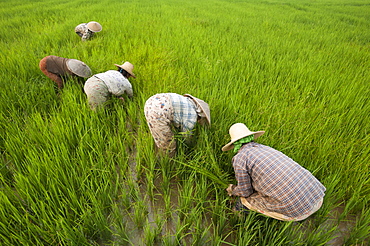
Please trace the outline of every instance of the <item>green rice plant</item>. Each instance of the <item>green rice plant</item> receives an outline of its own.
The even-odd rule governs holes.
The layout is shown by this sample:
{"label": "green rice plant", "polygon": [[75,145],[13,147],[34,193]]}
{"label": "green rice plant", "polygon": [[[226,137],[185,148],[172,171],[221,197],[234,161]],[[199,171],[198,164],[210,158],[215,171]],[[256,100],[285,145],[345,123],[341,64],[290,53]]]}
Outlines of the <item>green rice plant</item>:
{"label": "green rice plant", "polygon": [[256,217],[254,213],[249,213],[246,218],[242,217],[235,217],[238,219],[236,223],[232,224],[234,225],[234,230],[232,236],[231,234],[233,241],[229,244],[232,245],[253,245],[259,243],[256,241],[258,238],[257,234],[258,235],[261,226],[260,223],[255,223],[257,222],[254,218]]}
{"label": "green rice plant", "polygon": [[170,219],[172,218],[173,214],[173,209],[174,207],[172,203],[171,198],[172,192],[176,192],[176,189],[175,191],[171,190],[171,188],[169,185],[168,187],[163,189],[163,193],[162,197],[164,204],[164,211],[163,211],[165,218]]}
{"label": "green rice plant", "polygon": [[146,188],[147,193],[151,201],[153,201],[155,196],[154,192],[155,192],[156,181],[158,178],[157,171],[156,173],[157,165],[157,161],[153,153],[153,147],[152,149],[153,144],[148,144],[147,138],[146,140],[144,135],[144,134],[138,133],[137,144],[137,146],[139,150],[143,150],[142,152],[138,152],[137,157],[137,163],[141,166],[142,172],[140,179],[146,179],[141,182],[145,182]]}
{"label": "green rice plant", "polygon": [[191,168],[202,175],[208,178],[223,188],[227,188],[228,184],[228,182],[222,179],[227,175],[225,174],[218,174],[211,171],[201,166],[201,164],[195,164],[200,162],[200,158],[199,156],[197,160],[194,160],[196,157],[188,163],[180,162],[176,160],[176,162],[180,164],[189,168]]}
{"label": "green rice plant", "polygon": [[137,227],[139,228],[143,228],[146,220],[146,216],[148,212],[147,210],[147,206],[144,204],[145,200],[139,200],[134,203],[132,208],[133,212],[132,219]]}
{"label": "green rice plant", "polygon": [[146,246],[147,245],[154,245],[156,240],[156,236],[155,232],[151,229],[151,226],[147,224],[144,228],[144,232],[145,238],[143,240]]}
{"label": "green rice plant", "polygon": [[[0,3],[0,46],[0,72],[2,76],[0,83],[0,242],[5,245],[136,245],[153,242],[162,245],[210,244],[215,245],[325,245],[338,235],[341,223],[348,222],[350,234],[339,238],[346,244],[364,245],[368,242],[369,146],[369,51],[369,5],[363,0],[352,2],[337,0],[314,2],[305,0],[277,2],[205,0],[201,1],[89,1],[74,0],[67,2],[51,0],[27,2],[14,0]],[[225,190],[228,184],[235,182],[231,161],[233,152],[221,152],[221,147],[230,140],[228,129],[235,122],[244,122],[250,129],[267,131],[257,141],[281,150],[315,175],[327,188],[323,206],[310,218],[297,224],[272,220],[252,212],[246,216],[232,212],[233,198],[228,197]],[[212,123],[210,127],[196,126],[193,146],[178,138],[178,153],[176,157],[158,159],[154,153],[153,142],[143,112],[145,101],[152,95],[163,92],[190,93],[210,104]],[[89,109],[82,84],[73,79],[67,79],[65,88],[58,92],[53,82],[41,73],[37,64],[47,54],[82,60],[91,68],[94,74],[117,68],[113,65],[128,60],[135,65],[136,79],[130,79],[134,90],[133,101],[125,97],[125,103],[112,97],[104,109],[94,112]],[[92,20],[100,22],[104,27],[93,39],[83,42],[74,32],[75,25]]]}
{"label": "green rice plant", "polygon": [[330,228],[328,228],[324,226],[319,226],[318,228],[313,230],[312,233],[308,233],[310,234],[305,233],[305,239],[301,242],[304,244],[327,245],[334,236],[333,235],[337,227],[334,226]]}
{"label": "green rice plant", "polygon": [[[361,214],[361,218],[357,219],[355,225],[352,229],[348,237],[345,241],[345,244],[354,245],[367,245],[370,239],[369,234],[369,211],[367,210],[368,211],[363,211]],[[364,204],[368,204],[368,200],[364,202],[366,203]],[[364,205],[364,209],[365,209],[367,205]]]}
{"label": "green rice plant", "polygon": [[126,186],[126,185],[121,183],[125,181],[121,181],[119,184],[117,181],[117,189],[115,193],[116,195],[117,193],[117,198],[113,200],[115,200],[125,209],[129,209],[131,205],[131,199],[130,195],[129,190]]}
{"label": "green rice plant", "polygon": [[176,244],[182,244],[187,242],[187,238],[185,238],[191,234],[187,232],[187,231],[189,227],[189,224],[180,222],[180,219],[178,219],[174,222],[176,223],[175,226],[174,240]]}
{"label": "green rice plant", "polygon": [[198,219],[196,223],[195,228],[192,232],[192,240],[191,244],[194,245],[204,245],[211,244],[211,238],[214,236],[210,234],[210,229],[211,225],[210,225],[206,228],[205,229],[204,222],[200,219]]}
{"label": "green rice plant", "polygon": [[212,229],[214,230],[213,234],[217,236],[217,235],[221,238],[227,235],[227,232],[229,228],[228,217],[228,204],[227,204],[229,200],[228,198],[222,200],[220,195],[217,191],[216,194],[214,201],[209,202],[209,207],[207,207],[207,214],[208,216],[209,214],[212,225]]}
{"label": "green rice plant", "polygon": [[162,228],[163,230],[164,222],[159,214],[157,215],[154,222],[151,222],[147,221],[145,225],[143,230],[144,236],[143,243],[146,245],[154,245],[158,244],[161,240]]}
{"label": "green rice plant", "polygon": [[127,219],[124,215],[125,208],[122,208],[122,207],[119,202],[112,204],[112,212],[108,217],[109,222],[110,220],[110,229],[112,232],[112,236],[111,241],[113,245],[129,245],[129,237],[127,229],[128,228],[127,223]]}
{"label": "green rice plant", "polygon": [[192,207],[193,209],[193,205],[194,201],[193,199],[197,190],[194,186],[194,176],[190,176],[185,182],[183,186],[179,188],[178,204],[179,216],[180,218],[184,218],[189,212]]}

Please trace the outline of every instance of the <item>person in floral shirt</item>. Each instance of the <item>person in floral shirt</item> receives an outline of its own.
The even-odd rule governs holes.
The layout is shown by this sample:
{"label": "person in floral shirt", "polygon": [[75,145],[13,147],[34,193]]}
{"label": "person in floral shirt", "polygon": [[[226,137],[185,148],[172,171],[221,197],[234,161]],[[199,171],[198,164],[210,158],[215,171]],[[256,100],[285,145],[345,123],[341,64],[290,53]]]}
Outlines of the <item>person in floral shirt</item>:
{"label": "person in floral shirt", "polygon": [[132,86],[128,79],[131,77],[136,78],[133,72],[134,66],[130,62],[126,62],[121,65],[114,64],[118,67],[118,70],[109,70],[105,72],[96,74],[89,78],[86,82],[84,86],[84,90],[87,96],[90,107],[93,110],[103,105],[112,95],[124,100],[122,95],[127,94],[129,98],[133,98],[133,93]]}
{"label": "person in floral shirt", "polygon": [[189,94],[181,95],[174,93],[161,93],[152,96],[147,100],[144,107],[144,111],[148,126],[153,137],[158,153],[162,155],[166,154],[172,158],[176,153],[176,143],[172,128],[176,128],[188,141],[193,133],[193,129],[198,121],[202,125],[206,124],[210,125],[211,122],[210,117],[210,110],[208,104],[202,100],[195,97]]}
{"label": "person in floral shirt", "polygon": [[75,27],[75,32],[81,37],[82,41],[85,41],[93,37],[94,33],[99,32],[102,30],[102,26],[98,22],[92,21],[88,23],[82,23]]}

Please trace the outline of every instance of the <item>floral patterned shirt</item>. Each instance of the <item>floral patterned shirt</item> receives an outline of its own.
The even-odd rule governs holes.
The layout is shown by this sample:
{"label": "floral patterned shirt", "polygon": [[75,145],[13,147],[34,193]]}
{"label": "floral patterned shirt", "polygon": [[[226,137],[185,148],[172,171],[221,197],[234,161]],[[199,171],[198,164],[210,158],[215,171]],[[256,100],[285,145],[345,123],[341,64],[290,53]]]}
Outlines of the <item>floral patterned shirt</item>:
{"label": "floral patterned shirt", "polygon": [[94,33],[88,29],[87,24],[88,23],[82,23],[75,27],[75,31],[82,39],[82,41],[86,41],[88,39],[93,36]]}
{"label": "floral patterned shirt", "polygon": [[106,85],[108,89],[108,90],[112,95],[119,96],[123,95],[126,92],[129,97],[133,97],[133,93],[132,86],[128,79],[124,77],[121,73],[115,70],[109,70],[103,73],[95,74],[94,76],[102,80]]}

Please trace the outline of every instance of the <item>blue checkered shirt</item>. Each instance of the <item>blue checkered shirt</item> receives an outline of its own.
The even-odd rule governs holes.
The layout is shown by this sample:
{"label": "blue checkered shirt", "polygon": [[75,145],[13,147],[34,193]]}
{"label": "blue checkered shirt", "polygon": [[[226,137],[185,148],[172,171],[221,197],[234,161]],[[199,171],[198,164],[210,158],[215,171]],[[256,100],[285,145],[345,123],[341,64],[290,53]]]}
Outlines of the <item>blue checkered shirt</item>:
{"label": "blue checkered shirt", "polygon": [[173,122],[174,126],[180,130],[180,132],[190,132],[194,127],[197,121],[198,116],[196,111],[196,107],[194,103],[190,98],[174,93],[168,93],[171,99],[173,110]]}
{"label": "blue checkered shirt", "polygon": [[255,203],[263,204],[268,210],[286,215],[290,217],[295,217],[300,216],[310,211],[313,206],[323,197],[326,189],[311,173],[293,160],[281,152],[270,147],[254,142],[244,144],[238,152],[233,158],[233,165],[235,172],[236,179],[238,183],[236,187],[233,191],[233,195],[244,197],[248,197],[255,193],[259,193],[261,195],[256,197]]}

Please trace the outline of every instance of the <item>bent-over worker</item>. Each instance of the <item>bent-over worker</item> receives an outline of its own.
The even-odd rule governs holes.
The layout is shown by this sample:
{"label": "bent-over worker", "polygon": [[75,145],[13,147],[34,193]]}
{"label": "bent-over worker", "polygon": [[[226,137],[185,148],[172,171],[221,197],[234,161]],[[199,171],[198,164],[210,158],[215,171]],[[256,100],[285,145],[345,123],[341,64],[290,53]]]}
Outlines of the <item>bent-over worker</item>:
{"label": "bent-over worker", "polygon": [[102,30],[102,27],[100,23],[93,21],[92,21],[88,23],[82,23],[75,27],[75,32],[81,37],[82,41],[85,41],[89,39],[94,36],[94,33],[99,32]]}
{"label": "bent-over worker", "polygon": [[229,132],[232,140],[221,149],[224,151],[234,149],[235,155],[232,159],[237,185],[230,184],[227,191],[230,196],[239,196],[241,204],[241,210],[253,210],[279,220],[288,221],[299,221],[305,219],[317,211],[322,205],[326,189],[311,173],[296,162],[281,152],[270,147],[254,142],[254,140],[266,132],[262,131],[252,132],[243,123],[236,123],[230,127]]}
{"label": "bent-over worker", "polygon": [[109,70],[105,72],[94,75],[87,80],[84,86],[84,90],[87,96],[90,107],[93,110],[102,105],[113,95],[123,100],[122,95],[127,94],[129,98],[133,98],[133,93],[132,86],[128,79],[131,77],[136,78],[135,74],[133,72],[134,67],[130,62],[126,62],[121,65],[115,64],[119,70]]}
{"label": "bent-over worker", "polygon": [[91,76],[91,70],[84,62],[74,59],[65,58],[51,55],[40,60],[39,65],[41,71],[48,77],[56,83],[59,89],[62,89],[64,85],[64,81],[68,77],[79,77],[86,78]]}
{"label": "bent-over worker", "polygon": [[144,108],[145,117],[156,146],[161,154],[167,154],[172,158],[176,152],[176,143],[172,129],[173,126],[186,137],[190,137],[192,135],[192,131],[198,121],[202,125],[211,124],[210,112],[209,105],[204,101],[189,94],[181,95],[174,93],[161,93],[151,96],[146,102]]}

